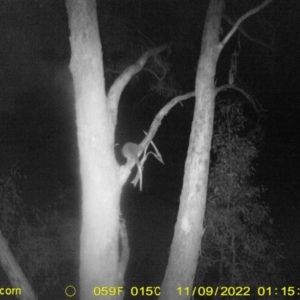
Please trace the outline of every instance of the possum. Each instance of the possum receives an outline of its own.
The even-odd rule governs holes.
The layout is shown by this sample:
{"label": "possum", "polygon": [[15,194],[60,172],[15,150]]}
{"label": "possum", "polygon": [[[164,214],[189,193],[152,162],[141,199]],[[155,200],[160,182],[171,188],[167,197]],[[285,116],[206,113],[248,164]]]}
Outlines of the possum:
{"label": "possum", "polygon": [[137,166],[139,174],[140,180],[140,190],[142,190],[142,168],[140,163],[138,153],[139,155],[139,144],[129,142],[125,144],[124,145],[122,148],[122,152],[123,156],[128,160],[126,161],[133,160]]}

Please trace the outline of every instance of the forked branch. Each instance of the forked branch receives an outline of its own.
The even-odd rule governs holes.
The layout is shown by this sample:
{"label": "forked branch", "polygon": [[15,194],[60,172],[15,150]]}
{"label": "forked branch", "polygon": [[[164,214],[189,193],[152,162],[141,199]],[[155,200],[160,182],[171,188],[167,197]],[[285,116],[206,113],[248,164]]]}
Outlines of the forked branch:
{"label": "forked branch", "polygon": [[[175,97],[170,101],[160,110],[151,124],[150,129],[148,133],[141,143],[138,145],[135,144],[138,148],[137,160],[142,153],[144,153],[143,157],[141,161],[141,166],[144,163],[149,153],[145,153],[148,147],[155,135],[163,119],[167,114],[177,103],[188,99],[195,96],[195,92],[190,92],[180,96]],[[128,159],[127,164],[126,164],[120,168],[121,174],[121,183],[123,183],[127,180],[131,170],[136,163],[134,159]],[[151,152],[150,153],[154,155],[159,161],[163,163],[162,157],[157,149],[153,143],[153,147],[155,151],[155,154]],[[133,184],[136,185],[140,178],[141,181],[141,172],[139,172],[133,181]]]}
{"label": "forked branch", "polygon": [[140,144],[140,149],[144,149],[151,141],[154,137],[162,121],[162,120],[167,114],[176,104],[180,102],[188,99],[195,96],[195,92],[190,92],[183,95],[177,96],[167,103],[158,113],[152,123],[150,127],[150,129],[147,135],[144,139]]}
{"label": "forked branch", "polygon": [[[255,38],[248,33],[244,28],[240,27],[238,29],[241,34],[249,40],[253,42],[271,50],[274,50],[272,46],[273,38],[271,38],[272,42],[269,44],[266,43],[261,40]],[[235,22],[228,17],[230,16],[224,15],[223,18],[226,22],[232,26],[234,26]]]}
{"label": "forked branch", "polygon": [[228,89],[233,89],[239,92],[245,96],[245,97],[249,102],[258,114],[264,110],[258,101],[254,99],[251,95],[241,88],[236,86],[233,84],[225,84],[227,85],[223,85],[217,88],[216,89],[216,94],[221,93],[219,92],[225,91]]}
{"label": "forked branch", "polygon": [[256,7],[252,9],[246,13],[237,20],[235,24],[220,44],[220,48],[223,48],[227,42],[228,42],[231,37],[236,31],[242,22],[252,15],[257,13],[268,5],[272,0],[265,0],[263,3]]}
{"label": "forked branch", "polygon": [[163,45],[155,49],[151,49],[146,52],[133,64],[128,67],[118,76],[113,84],[109,90],[107,97],[108,105],[112,118],[114,124],[116,124],[117,114],[117,110],[121,94],[128,83],[132,78],[135,75],[142,70],[149,58],[156,55],[166,49],[168,45]]}

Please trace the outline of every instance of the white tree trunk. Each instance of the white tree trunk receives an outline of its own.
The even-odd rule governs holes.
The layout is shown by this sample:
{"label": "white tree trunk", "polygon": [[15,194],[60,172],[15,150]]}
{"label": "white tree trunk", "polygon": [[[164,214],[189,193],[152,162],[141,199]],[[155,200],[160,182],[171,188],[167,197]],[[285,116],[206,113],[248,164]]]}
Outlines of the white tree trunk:
{"label": "white tree trunk", "polygon": [[220,26],[224,2],[223,0],[211,0],[207,12],[202,38],[201,51],[197,72],[195,86],[195,96],[196,100],[191,134],[189,144],[188,154],[185,165],[185,172],[178,216],[168,264],[164,280],[162,286],[162,293],[160,299],[166,300],[185,299],[190,299],[193,295],[193,286],[195,274],[201,249],[201,242],[204,231],[203,224],[206,203],[208,178],[209,172],[210,153],[213,130],[215,98],[217,91],[222,89],[216,89],[214,85],[217,62],[221,51],[231,37],[246,18],[258,12],[270,3],[273,0],[266,0],[262,3],[239,18],[233,27],[221,42],[219,40]]}
{"label": "white tree trunk", "polygon": [[[115,287],[119,286],[118,271],[118,255],[119,221],[120,210],[119,205],[121,190],[119,175],[119,167],[115,159],[114,150],[114,125],[109,112],[105,90],[102,54],[96,11],[96,5],[94,0],[67,0],[67,6],[71,36],[70,38],[72,55],[70,65],[71,72],[73,76],[76,104],[76,116],[80,162],[80,171],[82,187],[82,224],[80,242],[80,296],[82,300],[95,299],[94,287]],[[105,296],[106,299],[116,299],[115,295]]]}
{"label": "white tree trunk", "polygon": [[[186,158],[183,186],[180,201],[180,206],[176,225],[168,264],[164,280],[162,286],[162,294],[160,299],[168,299],[172,300],[179,299],[190,299],[191,295],[185,288],[187,288],[191,291],[198,262],[201,246],[201,240],[203,233],[203,224],[206,201],[210,156],[211,142],[213,130],[215,89],[214,82],[217,61],[220,51],[218,47],[221,17],[223,6],[223,0],[212,0],[208,9],[203,33],[201,54],[198,64],[195,87],[195,107],[187,159]],[[181,292],[178,288],[182,288]]]}
{"label": "white tree trunk", "polygon": [[[106,96],[101,45],[98,26],[95,0],[67,0],[67,10],[69,19],[71,51],[71,58],[70,67],[74,84],[76,104],[76,116],[80,162],[80,173],[82,184],[82,223],[80,243],[80,295],[83,300],[94,299],[94,290],[107,299],[121,299],[123,295],[120,295],[129,254],[128,239],[125,224],[120,217],[120,209],[119,205],[122,187],[130,174],[133,164],[129,162],[120,168],[116,161],[114,151],[114,132],[117,121],[118,105],[122,91],[133,76],[142,70],[148,59],[164,50],[167,46],[162,46],[145,52],[136,62],[124,70],[117,78]],[[123,252],[119,255],[119,237]],[[107,286],[112,288],[107,295]]]}

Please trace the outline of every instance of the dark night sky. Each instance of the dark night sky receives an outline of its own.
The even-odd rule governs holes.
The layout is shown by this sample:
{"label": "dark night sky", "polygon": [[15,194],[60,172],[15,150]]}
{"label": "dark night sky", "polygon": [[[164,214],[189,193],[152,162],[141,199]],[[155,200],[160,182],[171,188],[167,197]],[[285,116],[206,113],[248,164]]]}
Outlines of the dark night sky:
{"label": "dark night sky", "polygon": [[[72,82],[68,69],[70,54],[67,18],[63,0],[48,0],[38,1],[2,0],[0,4],[0,126],[0,164],[3,175],[18,160],[28,177],[28,189],[48,191],[58,181],[71,186],[77,184],[78,164],[74,112],[72,94]],[[271,45],[272,50],[248,40],[242,35],[235,35],[220,56],[216,81],[219,86],[226,81],[231,54],[239,47],[238,68],[238,82],[252,92],[266,111],[264,119],[265,138],[261,149],[257,177],[268,189],[264,199],[271,205],[278,233],[295,242],[300,251],[300,238],[296,239],[300,232],[300,225],[298,220],[300,183],[299,168],[300,127],[299,122],[300,104],[299,100],[300,90],[299,52],[300,44],[300,0],[274,0],[263,12],[246,20],[244,27],[250,35]],[[195,70],[200,51],[202,26],[208,2],[196,0],[189,1],[179,0],[123,1],[109,0],[100,2],[98,7],[100,32],[103,48],[108,86],[115,76],[111,69],[122,69],[139,57],[147,48],[165,43],[173,43],[167,58],[178,89],[182,94],[194,89]],[[150,90],[153,77],[144,71],[128,85],[121,100],[116,142],[121,144],[129,139],[136,142],[143,138],[143,130],[147,130],[154,115],[170,98],[164,98]],[[154,163],[149,167],[149,174],[173,175],[170,180],[180,182],[182,175],[192,117],[193,99],[172,110],[162,125],[155,139],[165,161],[165,166]],[[226,13],[234,20],[260,1],[233,1],[226,1]],[[177,189],[170,183],[170,190],[163,190],[171,197],[179,197],[180,183]],[[226,33],[230,26],[223,20],[223,28]],[[117,149],[117,159],[121,160]],[[37,197],[40,192],[32,192]]]}

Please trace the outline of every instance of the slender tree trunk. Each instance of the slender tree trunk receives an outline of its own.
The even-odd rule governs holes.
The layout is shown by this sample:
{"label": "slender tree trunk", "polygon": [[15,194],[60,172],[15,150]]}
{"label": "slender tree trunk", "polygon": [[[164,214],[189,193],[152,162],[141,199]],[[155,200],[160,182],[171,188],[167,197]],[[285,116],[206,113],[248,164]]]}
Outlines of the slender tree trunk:
{"label": "slender tree trunk", "polygon": [[[99,34],[96,10],[96,4],[94,0],[67,0],[67,9],[69,18],[71,51],[72,53],[70,67],[73,76],[76,104],[76,117],[80,162],[80,171],[82,187],[82,224],[80,240],[80,296],[82,300],[95,299],[94,291],[97,295],[104,293],[103,287],[118,287],[120,282],[118,276],[118,250],[119,228],[119,217],[120,213],[119,202],[121,191],[121,186],[119,176],[119,167],[115,159],[114,150],[114,124],[110,116],[105,89],[101,43]],[[105,295],[105,299],[116,299],[116,294]]]}
{"label": "slender tree trunk", "polygon": [[[13,255],[9,248],[8,243],[0,230],[0,264],[3,269],[7,275],[12,288],[18,288],[22,291],[20,295],[16,294],[17,297],[22,300],[33,300],[37,299],[32,288]],[[18,292],[16,289],[16,293]],[[9,298],[11,297],[6,297]]]}
{"label": "slender tree trunk", "polygon": [[217,62],[221,51],[244,20],[265,8],[272,0],[266,0],[240,17],[221,42],[219,40],[221,18],[224,4],[224,0],[210,0],[205,22],[202,38],[201,52],[197,71],[195,87],[195,96],[196,100],[188,153],[185,166],[185,171],[179,211],[172,244],[168,265],[162,287],[161,299],[188,299],[194,295],[193,284],[199,256],[201,249],[201,242],[204,231],[203,224],[206,202],[210,155],[211,143],[213,130],[215,98],[217,92],[234,85],[230,84],[216,89],[214,82]]}
{"label": "slender tree trunk", "polygon": [[223,7],[223,0],[212,0],[208,8],[202,40],[201,54],[198,64],[195,87],[195,96],[196,100],[191,134],[189,144],[188,154],[185,165],[185,171],[179,211],[167,269],[162,286],[162,292],[161,299],[168,299],[172,300],[179,299],[190,299],[194,279],[199,257],[203,232],[203,222],[206,202],[208,175],[209,169],[211,142],[213,130],[215,89],[214,81],[216,66],[220,50],[218,46],[219,42],[220,23]]}

